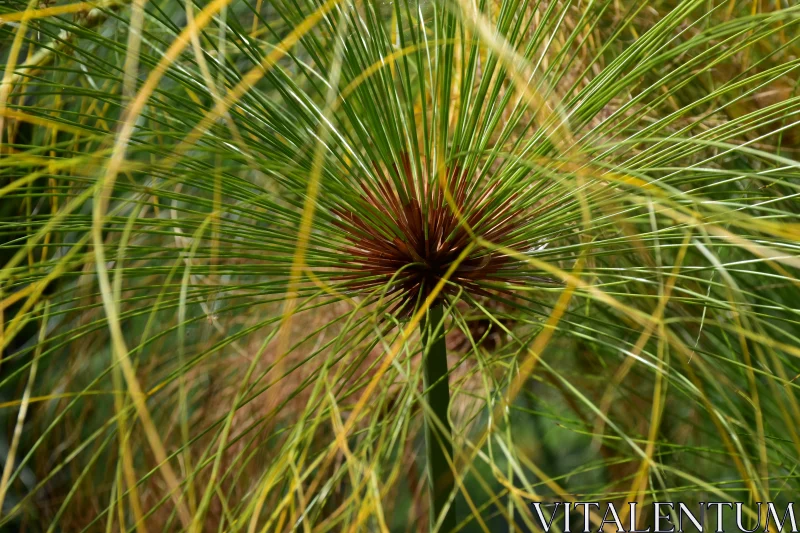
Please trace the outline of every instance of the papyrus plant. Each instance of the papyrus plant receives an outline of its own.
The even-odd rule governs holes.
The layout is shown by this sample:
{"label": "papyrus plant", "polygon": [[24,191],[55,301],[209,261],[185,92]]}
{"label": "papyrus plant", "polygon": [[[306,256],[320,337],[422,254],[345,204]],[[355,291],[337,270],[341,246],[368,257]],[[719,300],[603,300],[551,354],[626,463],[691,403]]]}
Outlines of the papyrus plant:
{"label": "papyrus plant", "polygon": [[[379,290],[382,305],[393,315],[411,315],[420,310],[430,312],[422,323],[424,385],[433,415],[426,428],[428,470],[431,481],[433,521],[439,517],[454,487],[451,469],[453,459],[448,410],[450,400],[446,348],[442,325],[444,307],[462,298],[481,296],[496,298],[513,283],[529,285],[535,281],[548,281],[531,275],[529,266],[520,258],[476,246],[477,236],[513,250],[530,250],[542,246],[536,216],[544,210],[530,207],[537,199],[542,187],[519,187],[520,182],[503,183],[503,173],[491,180],[451,164],[437,182],[429,178],[430,167],[422,162],[414,165],[407,154],[402,154],[401,163],[384,172],[379,166],[360,186],[360,194],[332,211],[341,217],[336,223],[350,243],[341,261],[346,289],[364,292]],[[452,508],[445,516],[442,526],[451,531],[456,525]]]}
{"label": "papyrus plant", "polygon": [[[798,422],[798,135],[799,7],[783,2],[517,0],[394,2],[224,0],[81,3],[8,0],[0,5],[0,105],[2,225],[0,407],[0,527],[48,531],[302,531],[537,530],[536,501],[743,501],[751,512],[755,503],[797,496]],[[487,347],[469,325],[487,320],[504,340]],[[596,531],[603,517],[587,516]]]}

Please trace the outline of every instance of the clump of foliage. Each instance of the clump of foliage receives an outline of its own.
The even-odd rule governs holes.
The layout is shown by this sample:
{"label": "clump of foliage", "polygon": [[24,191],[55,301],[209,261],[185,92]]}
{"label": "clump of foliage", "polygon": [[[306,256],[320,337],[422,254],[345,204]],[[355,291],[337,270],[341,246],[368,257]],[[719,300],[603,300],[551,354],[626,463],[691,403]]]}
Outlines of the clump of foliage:
{"label": "clump of foliage", "polygon": [[423,1],[107,0],[83,3],[10,0],[0,5],[0,225],[0,339],[0,527],[30,531],[214,530],[302,531],[536,530],[535,501],[742,501],[753,518],[757,502],[793,500],[800,492],[796,463],[799,455],[800,266],[800,6],[784,3],[682,0],[437,0]]}

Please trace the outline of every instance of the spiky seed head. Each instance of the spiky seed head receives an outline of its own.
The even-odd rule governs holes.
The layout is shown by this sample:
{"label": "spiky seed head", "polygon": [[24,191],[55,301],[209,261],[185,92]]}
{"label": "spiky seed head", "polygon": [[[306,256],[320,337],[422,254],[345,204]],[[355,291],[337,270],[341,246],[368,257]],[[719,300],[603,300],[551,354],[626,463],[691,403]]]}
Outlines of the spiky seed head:
{"label": "spiky seed head", "polygon": [[[497,185],[478,182],[457,165],[446,167],[446,180],[452,203],[447,200],[445,190],[440,183],[414,171],[408,156],[404,154],[401,158],[401,169],[396,164],[385,170],[375,164],[374,179],[359,183],[358,209],[341,208],[333,210],[339,218],[335,223],[344,230],[349,245],[344,252],[349,256],[339,267],[349,271],[339,276],[350,289],[364,291],[384,287],[386,300],[397,299],[397,304],[390,312],[410,313],[426,298],[473,239],[471,233],[495,244],[515,249],[527,249],[533,243],[518,231],[530,214],[527,210],[518,208],[516,194],[495,195]],[[492,291],[504,291],[502,284],[521,279],[525,263],[495,250],[474,246],[472,251],[460,262],[439,294],[439,298],[454,296],[463,291],[471,295],[492,296]]]}

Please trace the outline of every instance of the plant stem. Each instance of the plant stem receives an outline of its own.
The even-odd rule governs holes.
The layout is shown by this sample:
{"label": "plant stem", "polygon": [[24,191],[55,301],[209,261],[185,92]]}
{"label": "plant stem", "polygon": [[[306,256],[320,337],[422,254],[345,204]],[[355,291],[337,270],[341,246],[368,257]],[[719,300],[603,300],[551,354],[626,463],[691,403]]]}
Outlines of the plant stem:
{"label": "plant stem", "polygon": [[[430,307],[426,318],[421,325],[422,340],[425,350],[423,355],[425,399],[431,411],[425,411],[425,432],[430,500],[430,527],[432,531],[454,488],[454,478],[450,463],[453,459],[453,449],[451,431],[448,415],[450,399],[446,349],[443,324],[441,324],[443,315],[443,304],[437,303]],[[455,505],[451,505],[447,511],[441,525],[440,531],[447,532],[454,531],[456,524]],[[440,325],[441,329],[434,335],[434,330]]]}

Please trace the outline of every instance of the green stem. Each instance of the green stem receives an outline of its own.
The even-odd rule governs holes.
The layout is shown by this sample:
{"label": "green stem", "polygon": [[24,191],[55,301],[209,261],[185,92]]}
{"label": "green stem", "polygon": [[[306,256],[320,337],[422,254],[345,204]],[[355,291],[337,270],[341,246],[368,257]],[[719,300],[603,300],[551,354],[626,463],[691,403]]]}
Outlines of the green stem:
{"label": "green stem", "polygon": [[[447,354],[442,320],[443,314],[443,304],[437,303],[430,308],[427,314],[427,319],[422,321],[421,327],[422,339],[425,350],[423,355],[425,399],[431,411],[425,411],[425,433],[429,487],[430,491],[431,531],[441,515],[454,486],[453,470],[449,466],[453,459],[453,449],[451,431],[448,415],[450,399],[447,362]],[[444,516],[440,531],[445,532],[454,531],[456,524],[455,505],[451,505]],[[437,326],[441,329],[434,335]]]}

